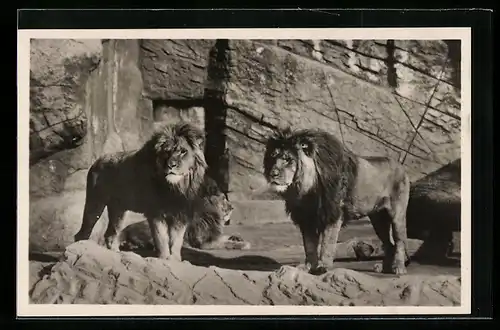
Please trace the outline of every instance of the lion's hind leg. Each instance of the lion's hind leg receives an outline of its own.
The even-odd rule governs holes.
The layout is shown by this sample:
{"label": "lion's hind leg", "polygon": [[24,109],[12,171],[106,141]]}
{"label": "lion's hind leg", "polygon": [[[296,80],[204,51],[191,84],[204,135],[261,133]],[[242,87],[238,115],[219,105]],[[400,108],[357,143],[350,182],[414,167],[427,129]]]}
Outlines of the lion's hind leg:
{"label": "lion's hind leg", "polygon": [[395,248],[393,243],[391,241],[391,218],[387,211],[388,210],[383,209],[375,213],[370,214],[369,217],[375,232],[378,237],[381,241],[384,254],[382,265],[376,263],[375,267],[378,272],[388,273],[392,272],[392,266],[394,259]]}
{"label": "lion's hind leg", "polygon": [[95,185],[94,179],[91,172],[89,173],[86,190],[86,195],[81,227],[79,231],[75,234],[74,238],[75,242],[77,241],[89,239],[90,236],[95,225],[100,218],[107,204],[107,196],[101,191],[99,187]]}
{"label": "lion's hind leg", "polygon": [[394,262],[393,260],[392,272],[398,275],[406,274],[406,266],[407,256],[406,243],[407,239],[406,216],[407,206],[408,206],[410,182],[408,177],[404,175],[399,182],[395,185],[391,199],[389,212],[391,219],[392,236],[394,241],[395,247]]}

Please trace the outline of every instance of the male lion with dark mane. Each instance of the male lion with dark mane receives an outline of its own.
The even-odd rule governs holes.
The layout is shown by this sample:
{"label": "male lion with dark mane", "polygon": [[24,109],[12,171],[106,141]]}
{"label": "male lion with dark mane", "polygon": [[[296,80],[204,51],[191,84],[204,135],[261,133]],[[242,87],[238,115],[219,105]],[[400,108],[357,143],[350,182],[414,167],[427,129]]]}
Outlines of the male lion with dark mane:
{"label": "male lion with dark mane", "polygon": [[[331,134],[320,130],[305,129],[294,131],[288,128],[279,131],[268,139],[264,157],[264,175],[271,188],[280,194],[285,201],[286,211],[301,231],[305,253],[305,263],[298,267],[314,274],[322,274],[332,267],[340,229],[350,220],[369,216],[374,229],[382,243],[385,256],[380,270],[387,273],[406,274],[406,210],[408,202],[410,183],[408,175],[399,163],[387,157],[360,157],[345,149],[341,142]],[[394,243],[391,242],[391,230]],[[334,245],[328,250],[328,244]]]}
{"label": "male lion with dark mane", "polygon": [[105,207],[107,208],[109,223],[104,236],[107,247],[118,252],[120,243],[119,237],[125,225],[124,216],[127,211],[143,214],[146,218],[150,228],[157,256],[164,259],[171,258],[181,260],[181,251],[187,226],[192,219],[195,211],[203,205],[201,193],[207,166],[204,155],[205,136],[203,131],[189,123],[180,122],[175,124],[168,124],[156,129],[148,141],[138,150],[120,152],[103,156],[94,162],[89,170],[87,178],[86,198],[81,228],[75,236],[75,241],[88,239],[94,226],[100,217]]}

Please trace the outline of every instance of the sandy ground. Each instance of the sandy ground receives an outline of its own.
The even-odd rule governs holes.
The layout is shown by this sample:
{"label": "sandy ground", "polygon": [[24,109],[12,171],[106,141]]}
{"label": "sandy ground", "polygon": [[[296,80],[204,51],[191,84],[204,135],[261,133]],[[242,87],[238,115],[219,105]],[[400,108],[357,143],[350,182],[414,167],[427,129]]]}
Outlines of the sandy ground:
{"label": "sandy ground", "polygon": [[[210,263],[215,261],[217,266],[230,268],[268,270],[274,270],[283,265],[294,266],[304,261],[304,254],[301,236],[297,228],[290,223],[270,223],[257,226],[247,225],[231,225],[226,228],[226,233],[239,235],[252,244],[252,249],[245,251],[214,250],[209,253],[217,259],[210,259]],[[408,266],[409,274],[420,275],[451,275],[460,276],[460,268],[459,261],[453,258],[448,265],[424,265],[413,262]],[[369,222],[360,222],[351,224],[339,234],[339,243],[353,238],[372,237],[376,236]],[[337,260],[337,267],[342,268],[347,268],[372,274],[378,276],[386,276],[373,272],[373,265],[380,260],[358,261],[353,259],[343,260]],[[193,249],[185,249],[184,254],[187,259],[192,259],[195,264],[205,265],[203,261],[196,257],[196,253],[208,252]],[[461,241],[457,232],[455,236],[455,241]],[[454,253],[459,253],[459,244],[454,245],[458,247]]]}

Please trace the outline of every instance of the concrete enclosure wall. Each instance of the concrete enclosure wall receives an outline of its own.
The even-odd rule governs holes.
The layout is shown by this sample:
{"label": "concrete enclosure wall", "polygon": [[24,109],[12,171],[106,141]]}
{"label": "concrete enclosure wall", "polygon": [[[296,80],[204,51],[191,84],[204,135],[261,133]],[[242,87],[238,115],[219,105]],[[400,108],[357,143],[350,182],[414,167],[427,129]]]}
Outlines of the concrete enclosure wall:
{"label": "concrete enclosure wall", "polygon": [[86,172],[92,161],[104,153],[137,148],[150,134],[156,122],[188,120],[204,128],[207,138],[206,156],[212,174],[235,200],[269,199],[262,173],[262,161],[265,137],[275,128],[287,125],[295,127],[319,127],[330,131],[356,153],[388,155],[405,163],[413,181],[460,157],[460,41],[338,40],[68,40],[32,40],[30,71],[30,236],[31,247],[64,246],[71,241],[80,224],[83,207]]}

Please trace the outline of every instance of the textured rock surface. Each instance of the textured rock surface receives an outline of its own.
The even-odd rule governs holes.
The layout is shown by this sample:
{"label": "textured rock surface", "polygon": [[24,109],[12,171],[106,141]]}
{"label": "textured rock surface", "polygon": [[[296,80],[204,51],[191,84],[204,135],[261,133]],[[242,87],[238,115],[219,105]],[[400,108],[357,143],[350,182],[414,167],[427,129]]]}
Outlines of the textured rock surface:
{"label": "textured rock surface", "polygon": [[[45,75],[38,74],[38,81],[53,79],[50,72],[54,72],[58,80],[52,84],[78,84],[78,94],[68,94],[71,89],[59,95],[59,90],[54,93],[62,100],[69,99],[73,100],[85,120],[82,124],[86,133],[79,148],[64,150],[47,157],[30,166],[30,246],[36,250],[47,250],[63,248],[73,240],[73,236],[78,230],[80,224],[84,202],[84,193],[87,171],[92,161],[104,153],[137,148],[153,128],[152,102],[142,98],[142,84],[141,73],[138,67],[139,55],[139,46],[137,41],[122,40],[90,41],[94,48],[87,47],[87,42],[60,40],[51,40],[32,44],[32,54],[42,54],[49,59],[44,68]],[[89,75],[89,69],[68,61],[67,57],[73,47],[83,54],[88,54],[89,48],[95,51],[89,54],[98,58],[82,55],[85,63],[99,63]],[[45,116],[56,115],[60,112],[57,99],[46,99]],[[39,63],[44,63],[39,56],[32,57],[32,72],[40,72]],[[31,117],[40,109],[31,107]],[[32,103],[41,98],[37,93],[32,99]],[[70,67],[72,71],[62,71]],[[58,65],[61,61],[67,66]],[[51,85],[48,80],[45,85]]]}
{"label": "textured rock surface", "polygon": [[141,65],[143,76],[146,96],[151,99],[161,99],[165,100],[174,99],[202,99],[204,96],[204,88],[207,75],[207,69],[210,49],[215,44],[215,40],[156,40],[143,40],[141,43]]}
{"label": "textured rock surface", "polygon": [[425,120],[420,123],[426,107],[416,101],[392,93],[389,89],[366,82],[333,66],[325,65],[314,59],[306,58],[304,52],[293,47],[294,53],[272,45],[243,40],[218,41],[217,47],[219,63],[223,73],[213,77],[209,76],[208,89],[219,93],[227,107],[226,124],[227,145],[231,154],[230,191],[244,191],[248,197],[259,193],[266,186],[262,174],[262,159],[265,137],[276,127],[286,125],[297,127],[318,127],[331,131],[350,148],[357,153],[365,155],[373,154],[390,156],[405,162],[414,180],[459,156],[460,121],[447,115],[444,120],[438,111],[427,111]]}
{"label": "textured rock surface", "polygon": [[85,91],[87,79],[93,70],[95,70],[101,59],[102,46],[100,40],[76,40],[72,39],[60,40],[32,39],[30,50],[30,164],[42,158],[62,150],[74,148],[81,144],[87,132],[87,118],[85,110]]}
{"label": "textured rock surface", "polygon": [[[89,241],[82,241],[68,246],[61,260],[39,274],[41,278],[30,290],[30,298],[33,303],[44,304],[51,303],[144,304],[172,304],[295,305],[335,305],[356,306],[371,305],[394,306],[398,305],[429,306],[454,306],[460,304],[460,277],[452,276],[411,276],[379,278],[344,268],[339,268],[317,277],[300,271],[293,267],[285,266],[274,272],[229,270],[216,267],[206,267],[194,266],[187,262],[166,261],[155,258],[143,258],[131,252],[112,252]],[[32,270],[36,271],[40,269],[34,265]]]}
{"label": "textured rock surface", "polygon": [[426,40],[278,40],[277,46],[299,55],[339,69],[354,76],[378,85],[394,89],[399,94],[421,104],[428,102],[438,81],[441,81],[435,93],[432,106],[444,112],[453,115],[460,116],[460,41]]}

